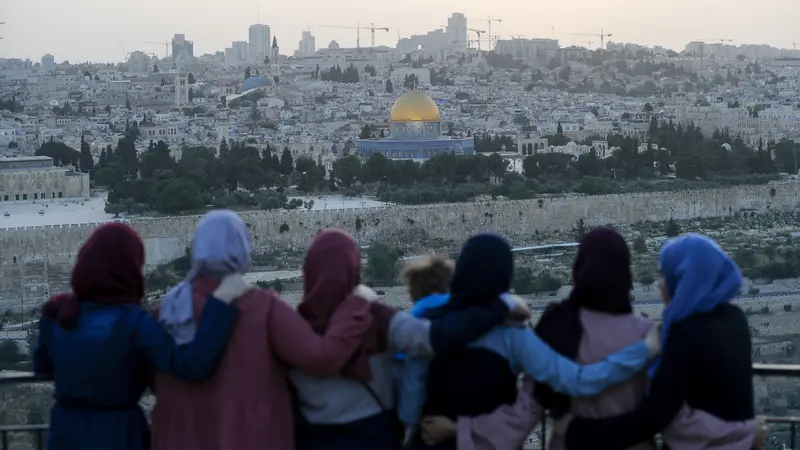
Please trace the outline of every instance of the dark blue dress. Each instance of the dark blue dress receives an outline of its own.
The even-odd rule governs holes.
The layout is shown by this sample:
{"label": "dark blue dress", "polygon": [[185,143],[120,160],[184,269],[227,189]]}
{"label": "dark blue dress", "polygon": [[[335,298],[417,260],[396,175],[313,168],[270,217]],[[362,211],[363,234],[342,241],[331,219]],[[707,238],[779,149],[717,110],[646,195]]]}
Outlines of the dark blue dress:
{"label": "dark blue dress", "polygon": [[236,309],[210,297],[203,310],[193,343],[179,346],[151,315],[134,305],[106,306],[93,302],[82,302],[78,327],[68,331],[47,318],[40,319],[38,344],[34,354],[35,373],[53,376],[55,388],[47,449],[52,450],[146,450],[150,448],[149,428],[144,413],[138,405],[141,395],[149,384],[154,368],[189,381],[206,379],[214,374],[235,322]]}

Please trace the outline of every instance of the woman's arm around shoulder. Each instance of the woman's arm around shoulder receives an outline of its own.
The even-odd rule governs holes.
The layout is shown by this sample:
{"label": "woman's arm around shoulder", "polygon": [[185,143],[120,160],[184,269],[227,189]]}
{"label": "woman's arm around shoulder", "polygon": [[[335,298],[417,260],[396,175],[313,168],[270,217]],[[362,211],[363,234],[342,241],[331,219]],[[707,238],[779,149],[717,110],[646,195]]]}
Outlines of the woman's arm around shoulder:
{"label": "woman's arm around shoulder", "polygon": [[371,319],[369,302],[359,298],[350,297],[339,306],[331,319],[330,324],[324,336],[318,335],[311,327],[307,321],[278,296],[275,291],[267,292],[273,305],[268,318],[268,334],[270,338],[270,344],[278,357],[289,366],[318,377],[332,376],[338,374],[359,348],[364,335],[371,325]]}
{"label": "woman's arm around shoulder", "polygon": [[424,357],[431,357],[435,354],[445,353],[464,346],[468,344],[507,320],[519,314],[518,299],[513,296],[502,296],[483,305],[469,307],[449,312],[431,320],[416,318],[410,314],[401,312],[394,315],[389,326],[389,344],[394,349],[405,352],[410,355],[416,355]]}
{"label": "woman's arm around shoulder", "polygon": [[[517,401],[511,405],[504,405],[496,409],[491,413],[474,417],[459,417],[457,425],[457,448],[460,450],[475,449],[473,450],[492,449],[500,450],[521,448],[532,431],[542,418],[543,410],[534,397],[534,381],[526,376],[518,393]],[[490,444],[485,446],[480,443]]]}
{"label": "woman's arm around shoulder", "polygon": [[675,449],[714,448],[721,444],[737,444],[737,448],[751,448],[755,442],[759,424],[756,420],[728,422],[702,410],[692,410],[685,403],[669,426],[661,432],[662,437],[668,446]]}
{"label": "woman's arm around shoulder", "polygon": [[537,381],[548,384],[557,392],[574,397],[584,397],[596,395],[611,386],[628,380],[644,368],[657,351],[656,344],[647,345],[643,340],[610,355],[604,360],[594,364],[582,366],[558,353],[543,341],[529,329],[518,327],[510,330],[512,350],[516,364],[522,372]]}
{"label": "woman's arm around shoulder", "polygon": [[38,326],[38,335],[36,345],[33,354],[33,370],[35,374],[45,377],[52,377],[54,374],[54,368],[47,344],[47,338],[49,335],[50,330],[49,329],[52,324],[48,318],[42,316],[39,321]]}
{"label": "woman's arm around shoulder", "polygon": [[173,337],[161,327],[153,316],[141,310],[137,311],[135,344],[145,360],[157,369],[188,381],[198,381],[211,377],[215,372],[235,323],[238,309],[209,295],[202,312],[194,341],[183,345],[177,345]]}
{"label": "woman's arm around shoulder", "polygon": [[660,365],[652,380],[648,394],[634,410],[619,416],[602,419],[575,418],[570,422],[565,438],[567,449],[578,450],[589,448],[600,450],[609,450],[625,448],[648,439],[665,429],[674,419],[684,403],[692,375],[692,368],[689,354],[693,339],[678,326],[673,326],[666,344]]}

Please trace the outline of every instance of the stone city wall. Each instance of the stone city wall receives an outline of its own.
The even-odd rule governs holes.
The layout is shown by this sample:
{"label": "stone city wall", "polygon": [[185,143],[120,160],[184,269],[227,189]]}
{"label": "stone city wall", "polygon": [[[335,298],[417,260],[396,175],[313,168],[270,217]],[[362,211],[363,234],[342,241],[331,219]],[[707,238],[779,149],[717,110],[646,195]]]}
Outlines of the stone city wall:
{"label": "stone city wall", "polygon": [[[539,199],[515,201],[501,201],[314,211],[262,211],[241,213],[250,228],[255,248],[266,251],[289,248],[304,249],[312,237],[321,229],[335,227],[349,231],[365,244],[379,240],[390,243],[408,243],[425,236],[435,238],[461,240],[475,233],[489,230],[505,234],[515,245],[534,244],[537,230],[568,229],[583,217],[588,225],[627,224],[643,221],[727,216],[740,211],[763,211],[767,209],[794,209],[800,204],[800,182],[786,182],[755,186],[739,186],[725,189],[588,196],[543,197]],[[28,227],[0,230],[0,243],[3,249],[0,266],[27,263],[71,264],[80,245],[99,223],[81,225]],[[183,255],[190,243],[193,230],[200,216],[185,216],[130,220],[145,241],[148,265],[164,263]]]}

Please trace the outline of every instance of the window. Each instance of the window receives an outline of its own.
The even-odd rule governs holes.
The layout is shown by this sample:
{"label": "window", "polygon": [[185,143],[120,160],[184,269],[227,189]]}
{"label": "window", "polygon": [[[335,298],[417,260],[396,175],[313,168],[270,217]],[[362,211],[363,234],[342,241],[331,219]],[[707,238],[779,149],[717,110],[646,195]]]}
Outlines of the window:
{"label": "window", "polygon": [[2,200],[6,201],[9,201],[9,195],[4,195],[4,199]]}
{"label": "window", "polygon": [[18,201],[20,200],[20,196],[19,194],[15,194],[15,200]]}
{"label": "window", "polygon": [[34,193],[33,196],[34,194],[34,200],[37,200],[38,198],[38,193]]}
{"label": "window", "polygon": [[23,196],[23,200],[27,200],[28,195],[26,194],[22,194]]}
{"label": "window", "polygon": [[62,192],[58,192],[58,198],[62,198],[63,197],[63,193]]}

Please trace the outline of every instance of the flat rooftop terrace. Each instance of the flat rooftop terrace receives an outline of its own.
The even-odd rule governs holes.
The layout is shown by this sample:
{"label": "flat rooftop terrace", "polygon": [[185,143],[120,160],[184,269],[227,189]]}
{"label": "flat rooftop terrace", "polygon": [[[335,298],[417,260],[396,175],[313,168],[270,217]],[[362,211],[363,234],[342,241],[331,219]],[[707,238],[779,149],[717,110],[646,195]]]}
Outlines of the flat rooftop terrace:
{"label": "flat rooftop terrace", "polygon": [[87,200],[83,199],[61,199],[32,202],[6,202],[0,203],[0,229],[50,225],[70,225],[99,222],[107,222],[113,220],[113,216],[104,212],[106,197],[92,197]]}

